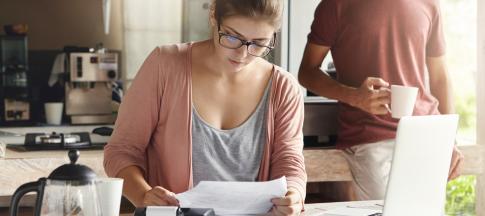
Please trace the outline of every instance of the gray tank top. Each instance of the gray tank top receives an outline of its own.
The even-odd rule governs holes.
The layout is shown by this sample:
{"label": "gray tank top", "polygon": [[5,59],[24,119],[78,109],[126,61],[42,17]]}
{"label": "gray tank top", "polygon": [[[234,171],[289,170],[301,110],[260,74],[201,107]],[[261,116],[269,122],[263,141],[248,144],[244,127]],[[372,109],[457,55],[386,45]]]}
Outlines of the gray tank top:
{"label": "gray tank top", "polygon": [[193,178],[194,187],[201,181],[255,181],[258,175],[260,164],[262,159],[262,155],[266,139],[266,115],[269,102],[269,91],[271,84],[271,79],[266,87],[265,92],[255,111],[251,115],[244,123],[235,128],[227,130],[222,130],[214,128],[207,123],[199,116],[195,107],[192,107],[193,118],[192,119],[192,156]]}

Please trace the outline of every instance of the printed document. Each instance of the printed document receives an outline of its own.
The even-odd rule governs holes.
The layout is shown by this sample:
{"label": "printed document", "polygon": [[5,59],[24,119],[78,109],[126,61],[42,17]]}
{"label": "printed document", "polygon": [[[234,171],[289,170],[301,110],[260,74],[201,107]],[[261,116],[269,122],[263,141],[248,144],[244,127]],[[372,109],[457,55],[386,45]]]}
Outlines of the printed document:
{"label": "printed document", "polygon": [[266,214],[272,207],[271,199],[280,197],[284,197],[287,192],[287,184],[285,176],[275,180],[264,182],[234,182],[212,181],[201,181],[197,186],[186,192],[178,194],[176,196],[182,208],[213,208],[217,215],[230,215],[253,214]]}

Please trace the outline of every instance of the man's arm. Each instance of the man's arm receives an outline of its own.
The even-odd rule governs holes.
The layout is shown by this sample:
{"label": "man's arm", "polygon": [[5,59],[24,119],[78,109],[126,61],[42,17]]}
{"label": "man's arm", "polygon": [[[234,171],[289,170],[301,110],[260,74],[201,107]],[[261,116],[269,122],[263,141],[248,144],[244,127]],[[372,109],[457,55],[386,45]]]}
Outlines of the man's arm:
{"label": "man's arm", "polygon": [[[445,56],[439,57],[428,57],[426,61],[430,79],[430,87],[431,93],[439,102],[439,106],[438,108],[441,114],[450,114],[455,112],[454,107],[453,94],[451,80],[449,75],[447,69],[445,62]],[[450,166],[448,181],[456,178],[460,175],[461,169],[464,159],[463,154],[459,150],[455,145],[453,152],[452,159]]]}
{"label": "man's arm", "polygon": [[327,55],[331,47],[316,45],[311,43],[307,43],[299,70],[298,77],[299,81],[304,87],[317,94],[325,97],[338,100],[344,102],[349,101],[348,97],[352,91],[350,87],[344,85],[334,80],[326,74],[320,69],[322,63],[324,59]]}
{"label": "man's arm", "polygon": [[430,78],[430,87],[431,93],[439,102],[439,106],[438,108],[441,114],[450,114],[455,112],[454,108],[454,104],[452,92],[453,92],[453,87],[451,81],[445,62],[445,57],[444,56],[440,57],[429,57],[426,59],[427,63],[427,66]]}
{"label": "man's arm", "polygon": [[390,101],[390,92],[388,88],[389,84],[380,78],[369,77],[363,82],[361,86],[357,88],[345,85],[336,81],[331,78],[320,69],[323,60],[331,48],[310,43],[307,43],[299,70],[298,79],[302,86],[317,94],[328,98],[335,99],[339,101],[361,109],[370,113],[380,115],[387,114],[389,110],[387,105]]}

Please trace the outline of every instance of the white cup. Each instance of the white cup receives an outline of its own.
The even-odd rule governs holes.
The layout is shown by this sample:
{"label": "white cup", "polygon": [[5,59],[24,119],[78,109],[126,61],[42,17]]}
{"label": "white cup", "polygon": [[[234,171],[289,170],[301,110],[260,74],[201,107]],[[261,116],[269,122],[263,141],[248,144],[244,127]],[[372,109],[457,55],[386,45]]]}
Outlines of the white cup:
{"label": "white cup", "polygon": [[413,87],[396,85],[392,85],[391,88],[391,107],[392,117],[395,118],[400,118],[406,116],[410,116],[413,114],[415,102],[417,97],[418,89],[419,88]]}
{"label": "white cup", "polygon": [[63,103],[61,102],[49,102],[44,104],[46,119],[47,124],[58,125],[62,124],[61,123],[63,111]]}
{"label": "white cup", "polygon": [[4,158],[6,154],[6,145],[5,143],[0,141],[0,158]]}
{"label": "white cup", "polygon": [[100,178],[96,180],[96,188],[97,192],[101,210],[103,216],[118,216],[119,214],[122,195],[123,179],[119,178]]}

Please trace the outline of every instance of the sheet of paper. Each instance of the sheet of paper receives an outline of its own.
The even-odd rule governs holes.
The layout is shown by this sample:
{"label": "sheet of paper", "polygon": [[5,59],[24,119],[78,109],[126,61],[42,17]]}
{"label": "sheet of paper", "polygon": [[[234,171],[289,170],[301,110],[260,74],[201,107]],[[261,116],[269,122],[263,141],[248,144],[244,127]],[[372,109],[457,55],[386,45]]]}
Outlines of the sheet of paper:
{"label": "sheet of paper", "polygon": [[146,216],[176,216],[177,214],[178,207],[170,206],[150,206],[146,208]]}
{"label": "sheet of paper", "polygon": [[202,181],[197,186],[186,192],[175,195],[179,201],[181,207],[188,208],[213,208],[217,215],[261,214],[264,214],[268,212],[273,205],[271,202],[271,198],[284,197],[287,192],[287,184],[285,176],[275,180],[264,182],[232,182],[210,181]]}
{"label": "sheet of paper", "polygon": [[344,207],[340,207],[326,211],[323,215],[326,216],[369,216],[378,213],[382,213],[382,207],[378,207],[358,206],[346,206]]}

